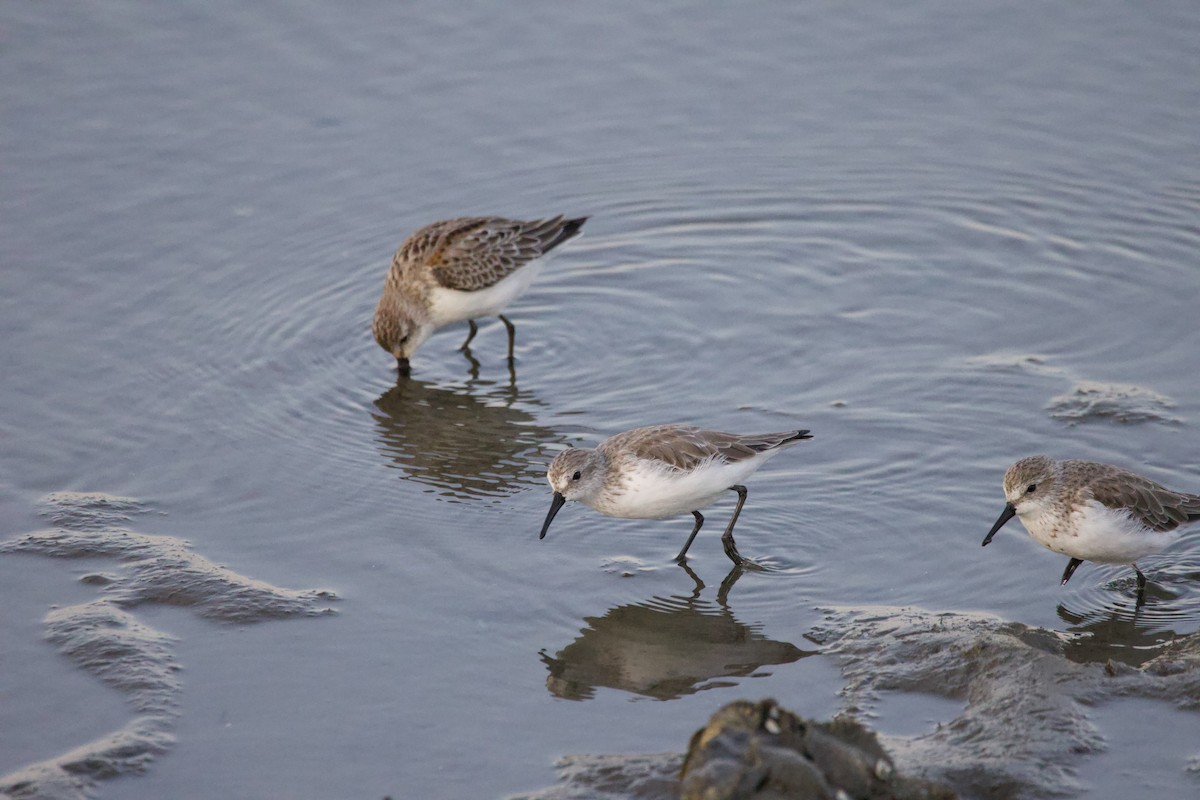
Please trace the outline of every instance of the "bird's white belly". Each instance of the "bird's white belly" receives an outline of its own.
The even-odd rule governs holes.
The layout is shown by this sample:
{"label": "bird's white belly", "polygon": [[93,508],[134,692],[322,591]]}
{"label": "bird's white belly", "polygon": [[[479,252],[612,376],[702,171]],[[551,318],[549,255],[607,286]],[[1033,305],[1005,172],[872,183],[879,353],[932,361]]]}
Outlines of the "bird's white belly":
{"label": "bird's white belly", "polygon": [[594,507],[603,513],[617,517],[650,519],[667,517],[690,512],[707,506],[727,492],[731,486],[742,482],[756,470],[764,459],[760,457],[730,464],[718,462],[710,462],[688,472],[658,466],[651,462],[639,462],[619,492],[606,493]]}
{"label": "bird's white belly", "polygon": [[529,263],[491,286],[474,291],[463,291],[434,286],[430,291],[430,307],[432,321],[436,327],[460,321],[497,315],[524,293],[542,268],[540,259]]}
{"label": "bird's white belly", "polygon": [[1112,509],[1094,501],[1089,501],[1071,512],[1066,520],[1059,520],[1057,525],[1051,514],[1045,513],[1021,520],[1033,538],[1048,549],[1073,557],[1096,562],[1129,564],[1144,556],[1159,553],[1175,539],[1173,532],[1158,532],[1148,529],[1127,511]]}

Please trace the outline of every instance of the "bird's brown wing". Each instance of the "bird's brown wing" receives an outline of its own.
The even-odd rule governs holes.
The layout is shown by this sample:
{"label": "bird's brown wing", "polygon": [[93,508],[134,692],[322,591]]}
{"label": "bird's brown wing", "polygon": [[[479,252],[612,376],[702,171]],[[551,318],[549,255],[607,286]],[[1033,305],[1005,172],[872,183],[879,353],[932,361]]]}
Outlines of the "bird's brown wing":
{"label": "bird's brown wing", "polygon": [[577,234],[586,218],[568,220],[560,216],[546,220],[520,221],[494,217],[461,218],[429,226],[410,237],[413,244],[406,257],[424,260],[437,283],[444,288],[466,291],[474,291],[492,286],[521,267]]}
{"label": "bird's brown wing", "polygon": [[1170,531],[1187,522],[1200,520],[1200,496],[1173,491],[1137,474],[1112,467],[1109,472],[1093,477],[1089,482],[1092,497],[1098,502],[1112,509],[1126,508],[1146,526],[1157,531]]}
{"label": "bird's brown wing", "polygon": [[714,458],[729,463],[740,461],[792,441],[809,438],[807,430],[794,430],[780,433],[741,435],[701,429],[693,426],[677,425],[659,425],[631,430],[613,437],[602,444],[601,449],[621,450],[638,458],[658,461],[677,469],[686,471]]}

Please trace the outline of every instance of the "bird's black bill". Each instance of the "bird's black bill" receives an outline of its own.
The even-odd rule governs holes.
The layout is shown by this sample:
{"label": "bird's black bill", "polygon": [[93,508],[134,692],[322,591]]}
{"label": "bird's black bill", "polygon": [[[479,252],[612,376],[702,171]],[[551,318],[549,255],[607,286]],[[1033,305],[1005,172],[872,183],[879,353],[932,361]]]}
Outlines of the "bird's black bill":
{"label": "bird's black bill", "polygon": [[1012,503],[1006,503],[1002,512],[996,522],[986,536],[981,545],[986,546],[989,544],[996,532],[1016,514],[1016,510]]}
{"label": "bird's black bill", "polygon": [[567,500],[561,493],[555,492],[553,496],[551,507],[547,515],[540,533],[539,538],[543,540],[552,521],[560,509]]}

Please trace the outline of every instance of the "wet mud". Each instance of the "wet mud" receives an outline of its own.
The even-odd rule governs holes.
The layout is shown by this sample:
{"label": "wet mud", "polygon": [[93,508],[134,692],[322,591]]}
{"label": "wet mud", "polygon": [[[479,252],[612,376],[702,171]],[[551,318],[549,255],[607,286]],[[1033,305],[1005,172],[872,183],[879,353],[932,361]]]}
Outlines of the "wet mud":
{"label": "wet mud", "polygon": [[1175,425],[1182,423],[1182,419],[1174,414],[1175,400],[1152,389],[1132,384],[1097,381],[1078,377],[1068,370],[1053,364],[1049,358],[1032,354],[993,353],[967,359],[963,362],[973,368],[1069,382],[1071,387],[1065,392],[1052,396],[1045,407],[1051,418],[1072,425],[1091,422],[1113,422],[1127,424],[1152,423]]}
{"label": "wet mud", "polygon": [[1178,424],[1182,421],[1172,413],[1175,403],[1172,399],[1152,390],[1130,384],[1105,383],[1093,381],[1079,381],[1070,392],[1052,398],[1047,408],[1052,418],[1072,424],[1100,420],[1131,424],[1148,422],[1170,424]]}
{"label": "wet mud", "polygon": [[125,726],[53,758],[27,765],[0,777],[0,799],[35,798],[75,800],[89,797],[98,781],[143,771],[173,745],[181,688],[172,637],[139,621],[134,612],[138,606],[151,603],[187,607],[204,618],[242,624],[293,616],[334,614],[327,604],[337,598],[330,590],[288,590],[240,575],[190,551],[184,540],[136,532],[124,526],[151,511],[137,500],[98,493],[59,492],[43,498],[41,511],[55,526],[0,542],[0,555],[29,554],[60,558],[112,558],[116,563],[113,571],[83,575],[82,582],[99,588],[100,598],[86,603],[55,609],[45,616],[46,640],[76,665],[122,695],[135,716]]}
{"label": "wet mud", "polygon": [[[1161,700],[1189,712],[1200,711],[1200,633],[1178,638],[1159,647],[1155,655],[1135,665],[1112,659],[1079,660],[1072,650],[1072,636],[984,615],[883,608],[833,609],[807,637],[838,662],[846,683],[841,692],[846,707],[829,731],[868,717],[885,694],[908,693],[952,699],[964,704],[958,715],[927,733],[913,736],[879,735],[877,757],[902,774],[934,783],[905,784],[913,791],[942,792],[940,785],[965,798],[1020,798],[1070,796],[1086,790],[1075,774],[1085,759],[1104,753],[1107,744],[1092,715],[1106,703],[1129,697]],[[751,734],[726,738],[714,760],[726,764],[701,786],[694,774],[696,739],[686,760],[678,754],[623,756],[571,756],[559,762],[560,784],[526,797],[538,800],[565,800],[584,797],[623,798],[825,796],[827,781],[799,789],[804,780],[790,755],[777,762],[785,783],[762,778],[773,773],[763,742]],[[743,719],[743,729],[772,731],[783,728],[773,704],[746,703],[733,714]],[[850,797],[911,796],[902,794],[870,794],[881,786],[862,784]],[[847,734],[854,741],[877,741],[864,730]],[[1199,751],[1177,766],[1187,771],[1200,761]],[[877,751],[860,742],[859,755]]]}

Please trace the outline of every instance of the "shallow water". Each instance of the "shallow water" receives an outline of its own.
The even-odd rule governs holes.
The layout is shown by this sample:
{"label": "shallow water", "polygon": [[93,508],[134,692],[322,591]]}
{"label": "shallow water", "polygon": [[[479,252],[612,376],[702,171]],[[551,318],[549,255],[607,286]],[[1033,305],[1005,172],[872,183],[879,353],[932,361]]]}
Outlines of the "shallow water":
{"label": "shallow water", "polygon": [[[1199,251],[1200,15],[1190,3],[966,9],[955,3],[707,7],[686,4],[524,5],[519,13],[486,4],[212,4],[191,8],[108,2],[69,10],[13,4],[0,11],[0,151],[5,187],[0,199],[0,535],[6,539],[63,524],[41,499],[54,492],[104,492],[137,502],[126,529],[188,542],[189,553],[269,586],[336,591],[335,615],[246,625],[155,602],[126,610],[174,641],[169,654],[182,666],[169,746],[142,773],[97,784],[99,797],[491,797],[550,784],[559,754],[678,750],[713,709],[733,698],[769,696],[818,719],[840,709],[841,675],[803,636],[834,604],[979,611],[1076,635],[1079,660],[1139,662],[1169,638],[1200,630],[1199,530],[1144,566],[1154,585],[1137,615],[1128,569],[1085,565],[1060,589],[1061,562],[1010,524],[985,551],[978,546],[1001,507],[1000,478],[1009,462],[1033,452],[1120,462],[1178,489],[1200,489],[1196,255]],[[632,425],[677,420],[736,430],[811,428],[815,436],[756,474],[737,530],[740,550],[772,569],[744,574],[722,594],[729,567],[716,539],[733,501],[715,506],[690,553],[697,580],[671,563],[692,521],[618,521],[568,506],[543,542],[535,535],[550,501],[542,466],[564,442],[591,443]],[[401,385],[368,324],[392,251],[419,224],[464,213],[559,214],[592,216],[510,314],[518,329],[515,378],[504,365],[504,327],[490,320],[473,343],[478,370],[456,352],[465,328],[434,335]],[[130,574],[118,556],[61,559],[0,555],[5,651],[0,657],[0,772],[53,757],[128,723],[120,697],[85,681],[45,637],[45,613],[105,596],[90,574]],[[1143,785],[1166,795],[1192,787],[1182,765],[1158,761]],[[1095,797],[1108,785],[1101,757],[1084,770]],[[1163,736],[1194,719],[1160,704]],[[1130,757],[1157,744],[1105,731]],[[716,665],[704,639],[738,642]],[[661,639],[649,656],[637,637]]]}

